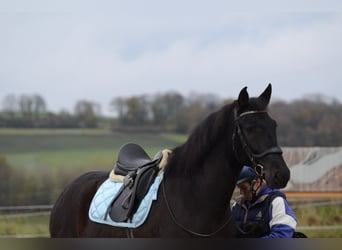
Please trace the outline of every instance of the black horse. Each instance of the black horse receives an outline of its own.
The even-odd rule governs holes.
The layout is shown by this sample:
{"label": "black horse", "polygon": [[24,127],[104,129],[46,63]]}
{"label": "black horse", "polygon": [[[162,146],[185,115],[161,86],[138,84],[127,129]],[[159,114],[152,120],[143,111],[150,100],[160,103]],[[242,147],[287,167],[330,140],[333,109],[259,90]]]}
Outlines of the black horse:
{"label": "black horse", "polygon": [[146,222],[138,228],[132,229],[111,226],[92,222],[88,217],[88,210],[92,199],[99,186],[108,178],[109,172],[105,171],[95,171],[86,173],[76,179],[65,189],[57,200],[51,212],[50,223],[50,231],[51,237],[212,237],[235,237],[235,231],[234,220],[231,214],[229,204],[239,174],[243,165],[253,166],[265,179],[270,188],[281,188],[285,187],[290,177],[290,172],[282,156],[282,150],[277,146],[276,129],[276,123],[268,114],[266,110],[270,99],[272,90],[270,84],[259,97],[250,99],[246,87],[242,89],[237,100],[211,114],[194,129],[185,143],[173,149],[164,171],[164,177],[158,192],[158,198],[153,204]]}

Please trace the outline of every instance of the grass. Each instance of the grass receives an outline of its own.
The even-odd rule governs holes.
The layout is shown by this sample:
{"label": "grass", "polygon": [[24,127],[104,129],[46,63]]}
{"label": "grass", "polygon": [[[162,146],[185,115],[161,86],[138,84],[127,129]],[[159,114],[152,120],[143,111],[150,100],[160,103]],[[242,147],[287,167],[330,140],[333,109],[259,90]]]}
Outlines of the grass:
{"label": "grass", "polygon": [[49,220],[49,214],[44,215],[34,216],[22,216],[0,215],[0,235],[8,237],[49,237],[49,232],[48,228]]}
{"label": "grass", "polygon": [[74,168],[95,169],[104,169],[111,168],[117,157],[118,152],[121,146],[128,142],[133,142],[141,145],[147,152],[152,157],[159,151],[165,148],[173,148],[186,140],[186,135],[168,134],[130,133],[131,134],[119,133],[114,133],[104,130],[45,130],[23,129],[19,130],[9,129],[2,129],[0,132],[0,154],[5,155],[8,162],[11,166],[22,168],[31,169],[45,167],[51,169],[56,169],[63,168],[67,169]]}
{"label": "grass", "polygon": [[341,206],[335,205],[337,206],[332,206],[316,207],[313,209],[312,207],[308,207],[300,209],[293,209],[296,214],[298,218],[300,218],[303,223],[304,226],[321,226],[338,225],[342,225],[342,210]]}
{"label": "grass", "polygon": [[323,227],[317,228],[319,227],[304,228],[300,228],[300,227],[296,230],[305,233],[308,237],[309,238],[342,238],[342,226],[334,228],[335,227]]}
{"label": "grass", "polygon": [[130,142],[141,144],[144,148],[171,147],[178,145],[181,137],[171,136],[163,134],[127,134],[121,133],[99,134],[93,134],[26,134],[7,134],[9,135],[0,134],[0,153],[4,154],[19,153],[45,152],[50,151],[83,150],[88,149],[97,150],[110,149],[115,150],[125,143]]}
{"label": "grass", "polygon": [[7,157],[9,164],[13,166],[18,168],[23,166],[27,169],[32,169],[32,170],[45,167],[49,168],[51,170],[66,169],[70,168],[97,169],[110,169],[113,163],[117,157],[117,149],[113,150],[106,149],[100,150],[84,149],[86,150],[78,150],[74,150],[56,151],[24,153],[20,153],[8,154]]}
{"label": "grass", "polygon": [[103,134],[107,135],[111,133],[108,129],[28,129],[24,128],[26,129],[17,128],[19,129],[13,128],[0,128],[0,135],[30,135],[28,136],[35,135],[33,136],[42,135],[99,135]]}
{"label": "grass", "polygon": [[167,133],[162,134],[163,137],[171,141],[172,141],[176,142],[180,144],[184,142],[185,140],[186,142],[187,136],[188,135],[178,134],[169,133]]}
{"label": "grass", "polygon": [[[297,227],[297,231],[300,231],[304,233],[310,238],[342,238],[342,213],[341,200],[337,198],[325,200],[323,198],[321,201],[331,203],[328,205],[320,205],[320,201],[321,200],[307,199],[303,206],[298,206],[298,201],[291,201],[289,202],[298,220]],[[303,202],[303,199],[300,200]]]}

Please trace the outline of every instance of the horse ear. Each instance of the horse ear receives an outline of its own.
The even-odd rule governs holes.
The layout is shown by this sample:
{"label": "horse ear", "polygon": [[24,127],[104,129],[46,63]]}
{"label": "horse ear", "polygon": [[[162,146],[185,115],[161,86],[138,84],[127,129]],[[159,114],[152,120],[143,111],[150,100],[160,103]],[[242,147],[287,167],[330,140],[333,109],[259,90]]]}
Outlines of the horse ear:
{"label": "horse ear", "polygon": [[238,105],[240,110],[244,107],[248,105],[249,99],[249,95],[247,91],[247,87],[244,87],[240,92],[238,99]]}
{"label": "horse ear", "polygon": [[264,103],[265,107],[268,105],[270,100],[272,91],[272,86],[270,82],[267,87],[264,91],[259,97],[260,100]]}

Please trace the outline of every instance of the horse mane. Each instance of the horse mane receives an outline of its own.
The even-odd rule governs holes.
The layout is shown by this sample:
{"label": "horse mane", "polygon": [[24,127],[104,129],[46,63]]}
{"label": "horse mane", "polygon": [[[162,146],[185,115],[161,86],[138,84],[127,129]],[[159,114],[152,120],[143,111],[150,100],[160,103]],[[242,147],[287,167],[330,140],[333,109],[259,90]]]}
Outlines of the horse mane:
{"label": "horse mane", "polygon": [[225,105],[218,110],[210,114],[200,123],[195,127],[184,144],[173,149],[171,156],[165,169],[165,175],[173,175],[177,176],[182,175],[190,175],[195,168],[197,170],[202,164],[203,160],[218,143],[223,139],[228,140],[227,136],[227,132],[232,126],[232,114],[236,101]]}

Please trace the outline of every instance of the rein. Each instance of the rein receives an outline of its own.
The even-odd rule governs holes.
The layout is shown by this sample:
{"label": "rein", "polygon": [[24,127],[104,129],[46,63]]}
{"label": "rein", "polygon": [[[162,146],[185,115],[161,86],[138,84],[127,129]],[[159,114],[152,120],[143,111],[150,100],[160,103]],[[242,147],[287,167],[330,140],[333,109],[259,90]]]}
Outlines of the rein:
{"label": "rein", "polygon": [[173,212],[167,199],[165,188],[164,181],[162,181],[162,189],[165,202],[170,215],[174,223],[182,229],[187,232],[193,235],[200,237],[210,237],[214,235],[220,231],[230,222],[232,218],[232,213],[230,216],[225,222],[214,231],[208,234],[200,233],[194,231],[181,224],[176,218]]}
{"label": "rein", "polygon": [[[233,150],[237,159],[241,159],[240,158],[236,150],[235,144],[235,140],[236,136],[237,135],[240,142],[244,151],[255,170],[259,176],[263,177],[264,175],[264,166],[256,161],[264,157],[269,154],[282,154],[282,152],[281,148],[277,145],[265,150],[265,151],[258,154],[253,152],[249,146],[247,141],[244,135],[241,127],[239,123],[239,119],[244,116],[255,114],[261,114],[268,113],[265,111],[249,111],[242,113],[238,116],[236,111],[238,110],[234,109],[234,113],[235,129],[233,135]],[[242,163],[244,161],[238,160]]]}
{"label": "rein", "polygon": [[[233,135],[233,150],[235,155],[237,159],[240,159],[237,153],[236,148],[234,143],[236,135],[237,135],[244,151],[259,176],[264,176],[264,166],[257,162],[257,160],[262,158],[269,154],[282,154],[282,151],[278,145],[270,148],[260,153],[254,153],[250,148],[240,126],[239,121],[240,118],[247,115],[255,114],[268,113],[265,111],[249,111],[242,113],[238,116],[235,108],[234,111],[234,117],[235,127]],[[185,231],[195,236],[202,237],[210,237],[216,234],[222,230],[232,219],[232,213],[227,220],[214,231],[210,233],[206,234],[197,232],[185,226],[178,221],[173,212],[168,201],[165,189],[165,181],[162,181],[161,186],[162,184],[162,190],[166,206],[171,217],[173,222],[179,227]]]}

